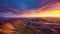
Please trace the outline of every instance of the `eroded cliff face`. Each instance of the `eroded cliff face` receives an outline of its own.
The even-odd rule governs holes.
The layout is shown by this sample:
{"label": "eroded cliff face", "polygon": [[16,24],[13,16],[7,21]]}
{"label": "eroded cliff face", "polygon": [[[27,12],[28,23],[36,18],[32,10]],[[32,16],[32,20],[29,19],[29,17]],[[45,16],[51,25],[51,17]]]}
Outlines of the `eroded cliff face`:
{"label": "eroded cliff face", "polygon": [[[0,21],[0,25],[1,23],[0,28],[0,33],[11,34],[27,34],[25,33],[31,34],[35,33],[36,34],[47,34],[48,33],[49,34],[58,34],[59,32],[59,30],[58,30],[60,27],[60,21],[56,20],[57,21],[53,21],[56,19],[51,18],[53,19],[47,18],[13,18],[15,19],[11,18],[13,19],[10,18],[10,20],[6,19],[8,20],[2,19]],[[46,33],[46,32],[47,32],[47,33]]]}

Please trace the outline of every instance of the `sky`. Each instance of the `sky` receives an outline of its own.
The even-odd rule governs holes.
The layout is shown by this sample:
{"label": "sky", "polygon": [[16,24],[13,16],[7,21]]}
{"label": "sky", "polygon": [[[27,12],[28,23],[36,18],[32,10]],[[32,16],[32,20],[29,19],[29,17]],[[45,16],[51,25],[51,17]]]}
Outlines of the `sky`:
{"label": "sky", "polygon": [[[53,7],[51,4],[58,2],[58,1],[55,1],[55,0],[47,0],[47,1],[46,0],[0,0],[0,16],[11,16],[12,15],[12,16],[17,16],[19,13],[20,15],[23,14],[23,15],[26,14],[26,13],[29,14],[30,13],[31,14],[31,13],[37,12],[36,10],[42,10],[42,9],[45,10]],[[43,7],[41,8],[41,7]],[[59,5],[60,6],[60,5]],[[48,7],[47,6],[48,6]],[[44,8],[44,9],[43,8]],[[40,13],[40,12],[39,13]],[[37,13],[36,14],[37,14]]]}
{"label": "sky", "polygon": [[43,0],[0,0],[0,12],[4,12],[8,11],[8,8],[14,8],[19,10],[30,9],[30,10],[33,9],[39,8],[41,3],[45,1]]}
{"label": "sky", "polygon": [[[41,6],[42,2],[46,1],[44,0],[0,0],[0,16],[3,16],[1,15],[6,13],[11,14],[16,14],[16,13],[14,10],[16,10],[16,11],[19,10],[18,12],[20,15],[23,11],[24,13],[24,9],[25,11],[26,9],[30,11],[27,12],[34,12],[34,9],[40,8],[42,5]],[[12,10],[10,9],[14,9]]]}

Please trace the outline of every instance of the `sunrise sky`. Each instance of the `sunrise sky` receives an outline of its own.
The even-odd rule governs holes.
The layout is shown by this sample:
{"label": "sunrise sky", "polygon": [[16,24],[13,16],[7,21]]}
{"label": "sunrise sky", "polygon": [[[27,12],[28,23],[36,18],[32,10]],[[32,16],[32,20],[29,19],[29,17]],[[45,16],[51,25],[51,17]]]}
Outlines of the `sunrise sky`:
{"label": "sunrise sky", "polygon": [[[55,1],[54,0],[30,0],[28,1],[28,0],[0,0],[0,16],[3,16],[3,17],[60,17],[60,4],[58,0]],[[54,2],[53,2],[54,1]]]}

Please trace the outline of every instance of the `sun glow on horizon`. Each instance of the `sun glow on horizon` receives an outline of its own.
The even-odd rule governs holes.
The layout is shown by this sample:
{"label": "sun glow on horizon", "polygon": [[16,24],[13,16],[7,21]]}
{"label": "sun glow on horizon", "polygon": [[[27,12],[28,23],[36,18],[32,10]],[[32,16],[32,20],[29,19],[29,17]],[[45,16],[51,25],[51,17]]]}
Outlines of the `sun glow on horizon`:
{"label": "sun glow on horizon", "polygon": [[22,17],[60,17],[60,10],[44,10],[46,11],[36,13],[26,14],[22,15]]}

